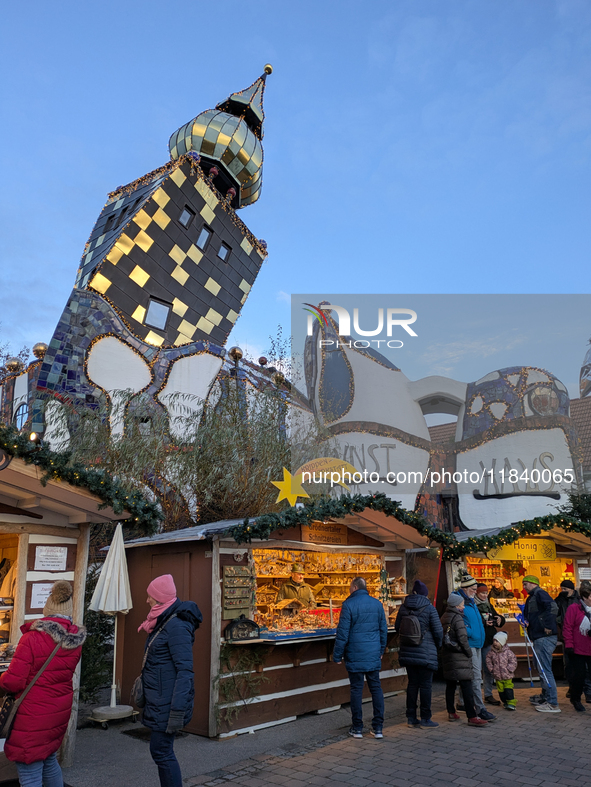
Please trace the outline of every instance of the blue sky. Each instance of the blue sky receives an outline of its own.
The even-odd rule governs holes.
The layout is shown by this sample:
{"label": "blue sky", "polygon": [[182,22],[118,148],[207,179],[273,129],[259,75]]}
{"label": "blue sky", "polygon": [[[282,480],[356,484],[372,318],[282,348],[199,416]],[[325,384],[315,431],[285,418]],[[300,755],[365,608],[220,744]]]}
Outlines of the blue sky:
{"label": "blue sky", "polygon": [[[167,138],[182,124],[254,80],[268,61],[276,70],[267,82],[264,187],[259,203],[240,212],[242,218],[269,246],[269,255],[230,339],[258,355],[281,323],[289,334],[291,293],[307,292],[392,293],[582,293],[588,291],[591,134],[591,5],[584,0],[424,0],[280,2],[171,3],[129,0],[82,3],[33,1],[4,7],[1,37],[3,122],[0,130],[3,183],[0,208],[0,339],[18,346],[49,340],[73,284],[83,247],[108,192],[168,161]],[[580,315],[581,361],[591,329],[589,312]]]}

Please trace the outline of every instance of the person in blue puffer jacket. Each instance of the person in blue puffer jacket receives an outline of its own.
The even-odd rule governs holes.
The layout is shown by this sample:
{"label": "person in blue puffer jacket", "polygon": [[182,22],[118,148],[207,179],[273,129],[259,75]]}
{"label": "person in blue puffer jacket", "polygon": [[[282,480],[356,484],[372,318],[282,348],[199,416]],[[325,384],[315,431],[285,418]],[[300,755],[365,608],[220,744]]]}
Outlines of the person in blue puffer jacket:
{"label": "person in blue puffer jacket", "polygon": [[481,652],[485,639],[485,631],[483,619],[475,600],[478,582],[472,577],[466,574],[461,580],[459,589],[455,591],[464,599],[464,621],[467,632],[468,640],[472,653],[474,706],[479,717],[489,722],[495,721],[496,717],[485,708],[482,697],[482,656]]}
{"label": "person in blue puffer jacket", "polygon": [[[397,614],[394,630],[398,632],[403,619],[408,616],[415,616],[420,624],[422,638],[419,645],[406,644],[401,640],[399,647],[399,664],[406,668],[408,677],[406,711],[408,727],[421,727],[427,729],[437,727],[438,723],[431,720],[431,701],[433,674],[438,668],[438,650],[442,645],[443,631],[439,616],[428,598],[428,587],[421,581],[417,579],[413,585],[412,594],[406,597]],[[417,717],[417,700],[420,692],[420,722]]]}
{"label": "person in blue puffer jacket", "polygon": [[148,634],[144,655],[145,660],[142,671],[145,700],[142,723],[152,731],[150,741],[150,752],[158,768],[161,787],[182,787],[181,771],[173,749],[175,733],[188,724],[192,717],[194,697],[193,652],[194,633],[202,621],[202,615],[197,605],[191,601],[182,602],[178,599],[173,577],[169,575],[162,575],[153,580],[147,588],[147,602],[151,608],[147,618],[139,627],[138,632],[144,631]]}
{"label": "person in blue puffer jacket", "polygon": [[387,625],[383,605],[367,592],[365,579],[357,577],[350,583],[350,595],[343,603],[337,629],[332,661],[339,665],[344,660],[349,675],[352,721],[352,726],[348,734],[355,738],[363,738],[362,698],[364,679],[366,679],[372,697],[373,711],[371,734],[377,738],[383,738],[384,700],[379,676],[382,656],[385,650],[387,641]]}

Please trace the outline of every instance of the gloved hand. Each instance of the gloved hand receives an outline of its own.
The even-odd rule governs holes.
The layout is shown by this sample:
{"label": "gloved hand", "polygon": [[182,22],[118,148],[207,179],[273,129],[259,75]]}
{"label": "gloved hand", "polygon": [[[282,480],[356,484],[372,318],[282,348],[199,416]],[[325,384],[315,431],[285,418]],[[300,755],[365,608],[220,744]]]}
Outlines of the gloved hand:
{"label": "gloved hand", "polygon": [[169,715],[168,724],[167,723],[166,733],[170,734],[180,730],[184,727],[184,719],[185,713],[181,711],[171,711]]}
{"label": "gloved hand", "polygon": [[575,652],[574,648],[567,648],[569,647],[565,648],[565,653],[570,654],[568,655],[573,655]]}

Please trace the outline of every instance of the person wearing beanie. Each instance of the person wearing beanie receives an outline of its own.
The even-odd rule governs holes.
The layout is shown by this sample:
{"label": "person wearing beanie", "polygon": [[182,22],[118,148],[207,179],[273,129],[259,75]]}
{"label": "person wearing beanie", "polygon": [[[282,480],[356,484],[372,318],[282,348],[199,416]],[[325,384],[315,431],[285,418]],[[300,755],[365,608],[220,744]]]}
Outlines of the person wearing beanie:
{"label": "person wearing beanie", "polygon": [[[567,579],[560,582],[560,591],[554,599],[558,608],[558,612],[556,617],[558,641],[563,643],[563,657],[564,675],[570,686],[572,679],[572,660],[569,653],[564,645],[563,628],[566,615],[568,608],[572,605],[580,602],[580,593],[576,590],[573,582]],[[586,701],[591,703],[591,681],[587,673],[584,685],[584,690]],[[570,699],[570,688],[566,696]]]}
{"label": "person wearing beanie", "polygon": [[16,763],[20,784],[32,787],[63,784],[62,773],[56,755],[65,735],[70,718],[73,698],[72,678],[78,664],[86,634],[85,627],[73,624],[73,588],[69,581],[60,580],[54,583],[44,609],[44,618],[26,622],[21,628],[22,635],[8,669],[0,678],[0,689],[19,697],[58,646],[57,650],[18,708],[9,738],[5,742],[4,749],[7,759]]}
{"label": "person wearing beanie", "polygon": [[412,593],[417,595],[428,596],[429,592],[427,585],[418,579],[413,583]]}
{"label": "person wearing beanie", "polygon": [[485,630],[485,638],[481,655],[482,659],[484,700],[487,704],[495,706],[501,705],[501,701],[497,700],[493,697],[493,687],[494,679],[487,666],[486,658],[490,650],[494,636],[499,628],[505,625],[505,617],[499,614],[493,606],[489,598],[487,585],[483,583],[478,583],[475,600],[479,611],[482,616]]}
{"label": "person wearing beanie", "polygon": [[292,566],[290,579],[282,585],[277,596],[277,601],[288,599],[296,599],[303,603],[305,608],[311,609],[316,608],[317,603],[311,586],[304,581],[304,568],[302,564],[294,563]]}
{"label": "person wearing beanie", "polygon": [[508,636],[506,632],[498,632],[494,635],[491,647],[486,658],[487,667],[496,682],[497,689],[505,709],[509,711],[516,711],[516,701],[514,690],[513,678],[517,665],[517,658],[507,645]]}
{"label": "person wearing beanie", "polygon": [[[443,634],[439,616],[428,598],[428,587],[421,581],[417,579],[413,586],[412,593],[406,597],[399,609],[395,623],[395,629],[399,635],[399,663],[406,668],[408,679],[406,703],[407,726],[428,729],[437,727],[439,723],[432,721],[431,703],[433,675],[438,670],[438,650],[442,645]],[[420,695],[420,720],[417,715],[417,701]]]}
{"label": "person wearing beanie", "polygon": [[484,622],[476,604],[477,580],[469,575],[465,575],[461,578],[457,592],[464,600],[464,621],[467,632],[468,640],[472,653],[473,677],[473,701],[479,716],[488,722],[494,721],[496,717],[485,708],[482,697],[482,650],[485,640],[485,633]]}
{"label": "person wearing beanie", "polygon": [[524,608],[523,613],[527,626],[527,632],[538,660],[547,679],[547,684],[542,678],[541,694],[530,697],[530,701],[538,711],[546,713],[561,713],[558,703],[556,683],[552,669],[552,656],[557,644],[557,620],[558,608],[557,604],[540,585],[540,579],[534,575],[525,575],[522,580],[524,592],[528,595]]}
{"label": "person wearing beanie", "polygon": [[441,650],[441,660],[443,676],[446,681],[446,705],[449,722],[458,721],[461,717],[456,713],[455,700],[455,694],[458,683],[463,693],[464,705],[469,725],[477,727],[485,727],[489,723],[478,716],[474,702],[472,680],[473,680],[472,651],[468,641],[467,631],[464,620],[465,600],[459,593],[454,592],[448,597],[446,609],[441,619],[443,634],[443,644]]}
{"label": "person wearing beanie", "polygon": [[150,607],[150,612],[137,631],[147,633],[142,674],[145,702],[142,719],[142,723],[151,730],[150,753],[158,768],[161,787],[182,787],[182,778],[179,764],[174,753],[174,739],[176,733],[189,723],[193,713],[194,691],[193,660],[193,647],[195,632],[202,621],[202,615],[197,605],[192,601],[182,601],[178,599],[174,580],[171,575],[162,575],[154,579],[147,587],[147,603]]}

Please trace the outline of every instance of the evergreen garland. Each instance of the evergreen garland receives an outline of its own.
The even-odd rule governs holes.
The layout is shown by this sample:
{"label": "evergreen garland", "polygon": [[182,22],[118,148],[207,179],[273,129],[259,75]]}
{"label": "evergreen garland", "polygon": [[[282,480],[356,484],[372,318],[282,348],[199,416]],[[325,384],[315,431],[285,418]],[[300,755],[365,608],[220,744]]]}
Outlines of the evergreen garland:
{"label": "evergreen garland", "polygon": [[408,511],[382,493],[371,495],[341,495],[338,499],[324,498],[306,502],[302,508],[290,507],[279,513],[265,514],[252,521],[248,519],[226,531],[238,543],[251,542],[253,538],[267,541],[272,531],[308,524],[314,521],[325,521],[329,519],[341,519],[348,515],[360,513],[367,509],[380,512],[414,528],[418,533],[442,547],[444,560],[456,560],[466,555],[481,553],[512,543],[521,537],[544,534],[556,526],[566,532],[575,532],[591,539],[591,524],[563,514],[549,515],[515,523],[493,536],[475,536],[459,542],[455,536],[427,523],[420,514]]}
{"label": "evergreen garland", "polygon": [[40,468],[44,473],[40,481],[44,487],[49,480],[63,481],[73,486],[84,488],[102,500],[99,509],[111,507],[116,515],[130,514],[129,523],[146,535],[150,535],[155,532],[162,519],[162,515],[157,504],[149,501],[139,490],[131,490],[116,480],[108,472],[98,469],[89,469],[79,463],[71,463],[71,452],[54,452],[44,445],[40,446],[30,440],[28,434],[22,434],[13,427],[0,424],[0,450],[11,456]]}

